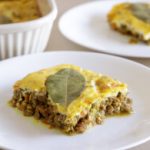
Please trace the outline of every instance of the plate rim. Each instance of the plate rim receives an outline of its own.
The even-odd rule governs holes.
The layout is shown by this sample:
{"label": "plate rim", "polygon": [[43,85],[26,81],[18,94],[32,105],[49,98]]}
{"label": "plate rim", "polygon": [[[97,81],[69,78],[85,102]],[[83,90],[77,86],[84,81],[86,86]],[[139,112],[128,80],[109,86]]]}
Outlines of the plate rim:
{"label": "plate rim", "polygon": [[105,57],[114,58],[120,60],[127,61],[125,62],[131,63],[135,65],[136,65],[146,68],[144,69],[148,69],[150,72],[150,67],[147,66],[139,62],[137,62],[133,60],[130,59],[130,58],[118,56],[119,55],[112,55],[108,53],[100,53],[96,51],[97,52],[93,51],[86,51],[77,49],[71,50],[73,49],[63,49],[65,50],[58,51],[52,50],[48,50],[44,52],[41,52],[29,54],[17,56],[9,58],[2,60],[0,60],[0,66],[3,63],[7,63],[7,62],[16,60],[26,57],[32,57],[38,55],[48,55],[56,53],[80,53],[85,54],[100,55]]}

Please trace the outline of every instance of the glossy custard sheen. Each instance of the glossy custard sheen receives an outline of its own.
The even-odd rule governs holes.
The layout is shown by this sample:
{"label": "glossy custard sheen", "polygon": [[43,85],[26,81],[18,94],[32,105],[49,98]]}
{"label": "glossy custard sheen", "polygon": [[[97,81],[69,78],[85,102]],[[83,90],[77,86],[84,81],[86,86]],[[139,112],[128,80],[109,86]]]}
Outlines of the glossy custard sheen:
{"label": "glossy custard sheen", "polygon": [[93,72],[89,70],[85,70],[77,66],[71,65],[65,64],[67,65],[59,65],[52,68],[49,68],[41,70],[37,72],[32,73],[28,75],[21,80],[16,82],[15,86],[14,84],[14,89],[28,89],[32,91],[37,91],[41,92],[46,90],[45,83],[46,80],[48,76],[52,75],[63,69],[68,68],[78,71],[81,75],[83,75],[86,81],[86,84],[84,89],[80,95],[80,96],[76,98],[68,105],[67,110],[61,105],[60,104],[56,104],[58,107],[59,111],[66,114],[69,119],[73,118],[84,110],[89,110],[92,104],[98,102],[100,103],[101,101],[110,96],[115,96],[120,92],[121,92],[126,95],[127,91],[127,85],[119,81],[113,79],[109,77]]}
{"label": "glossy custard sheen", "polygon": [[110,22],[116,26],[123,29],[123,26],[127,26],[125,27],[134,34],[138,33],[138,35],[141,35],[144,40],[149,40],[150,36],[150,4],[142,3],[123,3],[115,5],[109,13],[108,16]]}
{"label": "glossy custard sheen", "polygon": [[38,8],[37,0],[0,0],[0,24],[14,23],[18,22],[22,22],[36,19],[42,16],[41,15],[41,14]]}

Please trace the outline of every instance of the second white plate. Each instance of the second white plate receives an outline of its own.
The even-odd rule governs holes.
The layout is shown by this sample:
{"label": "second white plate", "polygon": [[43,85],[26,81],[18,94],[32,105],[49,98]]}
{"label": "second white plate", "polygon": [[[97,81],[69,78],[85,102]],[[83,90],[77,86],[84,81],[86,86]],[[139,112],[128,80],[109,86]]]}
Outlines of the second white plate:
{"label": "second white plate", "polygon": [[[123,35],[117,32],[112,30],[109,26],[107,19],[107,15],[110,10],[115,4],[126,1],[127,0],[115,0],[107,1],[103,0],[105,1],[96,1],[87,3],[76,7],[70,10],[64,14],[61,18],[59,22],[59,28],[63,35],[72,41],[83,46],[99,51],[113,54],[118,55],[132,57],[142,57],[149,58],[150,56],[150,46],[141,43],[135,44],[129,44],[128,40],[129,41],[130,37],[128,36]],[[133,2],[137,1],[141,2],[149,2],[149,0],[129,0],[127,1]]]}

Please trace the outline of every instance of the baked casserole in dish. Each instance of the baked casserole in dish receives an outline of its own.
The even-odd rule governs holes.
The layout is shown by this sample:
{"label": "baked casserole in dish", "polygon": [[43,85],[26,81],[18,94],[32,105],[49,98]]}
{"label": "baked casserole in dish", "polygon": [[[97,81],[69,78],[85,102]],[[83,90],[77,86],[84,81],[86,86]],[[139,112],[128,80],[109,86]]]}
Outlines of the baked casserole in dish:
{"label": "baked casserole in dish", "polygon": [[0,60],[12,57],[17,56],[34,53],[36,53],[44,51],[47,45],[53,24],[56,18],[57,14],[57,9],[56,5],[55,0],[1,0],[0,3],[0,56]]}

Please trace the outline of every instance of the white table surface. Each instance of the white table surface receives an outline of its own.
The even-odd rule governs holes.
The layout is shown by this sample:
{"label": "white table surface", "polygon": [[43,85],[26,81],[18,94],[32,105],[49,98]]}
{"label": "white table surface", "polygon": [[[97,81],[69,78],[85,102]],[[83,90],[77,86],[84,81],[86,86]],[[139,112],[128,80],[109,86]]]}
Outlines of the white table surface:
{"label": "white table surface", "polygon": [[[49,40],[48,47],[47,45],[47,50],[52,51],[68,50],[85,51],[91,51],[90,49],[86,48],[83,47],[73,43],[74,42],[71,42],[61,35],[61,34],[58,29],[58,20],[59,18],[64,12],[72,7],[73,7],[82,3],[84,3],[89,1],[91,0],[56,0],[58,8],[58,16],[56,21],[55,22],[50,39]],[[150,67],[150,59],[138,58],[126,58],[137,62],[138,62]],[[132,150],[149,150],[150,148],[150,142],[148,142],[146,143],[131,149]]]}

